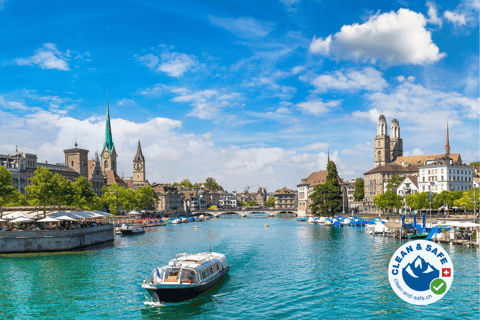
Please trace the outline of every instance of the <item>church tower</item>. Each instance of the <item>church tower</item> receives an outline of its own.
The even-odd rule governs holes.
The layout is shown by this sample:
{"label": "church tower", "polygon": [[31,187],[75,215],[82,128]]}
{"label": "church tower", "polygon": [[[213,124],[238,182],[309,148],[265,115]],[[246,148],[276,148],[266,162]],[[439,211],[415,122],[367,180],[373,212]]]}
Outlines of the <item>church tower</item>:
{"label": "church tower", "polygon": [[390,162],[390,138],[387,133],[387,124],[385,116],[382,114],[379,118],[377,126],[377,134],[374,140],[374,161],[375,167],[381,166],[386,164]]}
{"label": "church tower", "polygon": [[392,121],[390,135],[391,133],[390,142],[390,161],[395,161],[398,157],[403,156],[403,142],[401,138],[400,137],[400,126],[398,121],[395,117]]}
{"label": "church tower", "polygon": [[107,114],[106,119],[105,140],[103,150],[101,154],[102,162],[102,171],[105,176],[107,171],[113,171],[116,175],[117,165],[117,156],[115,148],[113,141],[112,134],[110,119],[108,99],[108,94],[107,97]]}
{"label": "church tower", "polygon": [[65,158],[65,165],[71,168],[77,172],[82,176],[86,177],[88,180],[88,150],[78,148],[76,141],[75,143],[75,148],[69,149],[64,150]]}
{"label": "church tower", "polygon": [[137,151],[133,161],[133,184],[136,185],[145,185],[145,159],[143,155],[141,147],[140,140],[138,142]]}

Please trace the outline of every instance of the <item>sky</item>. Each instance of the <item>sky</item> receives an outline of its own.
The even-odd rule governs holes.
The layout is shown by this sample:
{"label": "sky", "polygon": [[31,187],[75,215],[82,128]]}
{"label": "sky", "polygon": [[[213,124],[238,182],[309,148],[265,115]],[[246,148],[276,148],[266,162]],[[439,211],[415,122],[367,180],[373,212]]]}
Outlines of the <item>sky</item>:
{"label": "sky", "polygon": [[460,153],[466,163],[480,160],[479,131],[479,0],[421,1],[308,1],[304,0],[256,1],[46,1],[0,0],[0,154],[12,154],[17,146],[20,151],[37,154],[39,162],[64,163],[64,149],[73,148],[76,139],[79,147],[89,150],[90,159],[103,147],[108,93],[114,143],[118,156],[118,175],[131,178],[137,141],[141,141],[149,183],[172,183],[187,179],[198,183],[212,176],[228,191],[243,191],[245,186],[263,186],[270,192],[285,187],[293,189],[312,172],[326,169],[328,152],[343,180],[355,179],[373,167],[373,145],[379,115],[384,113],[389,128],[394,117],[399,120],[405,155],[444,153],[447,121],[449,125],[451,153]]}

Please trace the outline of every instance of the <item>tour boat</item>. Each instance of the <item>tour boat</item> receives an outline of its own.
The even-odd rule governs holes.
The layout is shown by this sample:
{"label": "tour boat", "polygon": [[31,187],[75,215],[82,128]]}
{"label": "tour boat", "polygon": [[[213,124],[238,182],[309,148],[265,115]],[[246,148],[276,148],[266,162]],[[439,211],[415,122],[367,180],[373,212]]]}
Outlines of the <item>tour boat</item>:
{"label": "tour boat", "polygon": [[177,254],[176,258],[171,260],[166,267],[156,268],[152,271],[150,281],[143,280],[142,288],[147,290],[154,300],[158,302],[179,302],[194,298],[210,289],[222,279],[226,276],[230,268],[227,262],[225,255],[219,253],[209,252],[204,253],[190,254]]}
{"label": "tour boat", "polygon": [[134,235],[141,234],[145,233],[145,229],[144,229],[143,225],[139,224],[123,224],[120,230],[121,234],[124,235]]}

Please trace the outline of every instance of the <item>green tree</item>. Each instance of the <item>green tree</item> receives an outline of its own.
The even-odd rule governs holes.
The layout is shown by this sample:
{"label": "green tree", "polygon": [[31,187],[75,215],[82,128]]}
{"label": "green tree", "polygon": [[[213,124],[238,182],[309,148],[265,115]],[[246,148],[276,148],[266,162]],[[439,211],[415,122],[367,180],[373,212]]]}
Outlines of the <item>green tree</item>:
{"label": "green tree", "polygon": [[258,203],[255,201],[253,200],[248,202],[248,206],[258,206]]}
{"label": "green tree", "polygon": [[186,187],[187,188],[192,188],[193,186],[193,185],[190,181],[189,179],[185,179],[181,181],[179,185],[182,186]]}
{"label": "green tree", "polygon": [[158,197],[156,193],[152,187],[148,186],[144,186],[135,190],[135,197],[136,203],[138,208],[141,208],[145,210],[149,210],[154,209],[158,200]]}
{"label": "green tree", "polygon": [[405,198],[406,203],[412,210],[426,209],[430,207],[429,196],[429,192],[420,192],[422,193],[417,192],[417,193],[409,195],[408,194]]}
{"label": "green tree", "polygon": [[478,162],[472,162],[471,161],[470,166],[474,166],[479,167],[480,165],[480,161],[476,161]]}
{"label": "green tree", "polygon": [[397,187],[399,186],[404,179],[404,178],[398,175],[399,174],[394,174],[388,182],[385,189],[396,192]]}
{"label": "green tree", "polygon": [[9,204],[14,203],[21,201],[23,196],[18,190],[14,188],[14,183],[12,180],[11,174],[5,166],[0,166],[0,218],[3,214],[3,207]]}
{"label": "green tree", "polygon": [[72,185],[74,190],[74,201],[75,206],[83,209],[92,210],[99,209],[98,207],[99,201],[101,204],[101,200],[98,197],[93,190],[93,187],[90,181],[86,180],[88,179],[83,176],[79,176],[76,180]]}
{"label": "green tree", "polygon": [[53,176],[54,192],[54,201],[57,203],[59,211],[61,205],[70,206],[74,203],[75,194],[73,185],[70,180],[65,179],[63,176],[57,173]]}
{"label": "green tree", "polygon": [[334,216],[335,212],[342,209],[342,191],[339,182],[338,174],[335,163],[331,160],[326,167],[328,172],[326,180],[324,184],[320,184],[315,187],[313,193],[310,197],[312,202],[310,205],[311,211],[314,216]]}
{"label": "green tree", "polygon": [[55,200],[56,180],[55,182],[54,176],[49,169],[45,168],[37,167],[33,177],[31,177],[31,185],[26,187],[26,191],[30,200],[29,202],[34,205],[39,205],[43,206],[44,216],[46,216],[46,205],[53,205]]}
{"label": "green tree", "polygon": [[132,190],[127,188],[122,191],[121,196],[121,206],[123,211],[127,212],[132,210],[136,208],[137,206],[135,194],[136,193]]}
{"label": "green tree", "polygon": [[271,196],[271,198],[270,196],[266,202],[265,201],[265,206],[268,207],[272,207],[272,209],[275,205],[275,196]]}
{"label": "green tree", "polygon": [[398,208],[398,209],[402,207],[402,197],[396,194],[396,192],[392,191],[387,191],[383,194],[378,194],[373,200],[373,202],[377,207],[378,208],[382,210]]}
{"label": "green tree", "polygon": [[355,182],[355,189],[353,194],[354,198],[355,201],[359,201],[364,199],[364,179],[362,178],[357,178]]}
{"label": "green tree", "polygon": [[211,190],[223,190],[223,189],[216,181],[213,177],[209,177],[206,179],[205,186]]}
{"label": "green tree", "polygon": [[105,206],[107,206],[112,214],[117,214],[119,211],[121,207],[123,199],[123,194],[124,188],[115,184],[113,184],[108,186],[104,186],[102,189],[103,194],[102,199]]}
{"label": "green tree", "polygon": [[[465,206],[467,211],[472,211],[473,213],[474,205],[474,189],[470,189],[470,190],[463,192],[463,194],[461,198],[457,199],[454,203],[456,207],[461,207],[461,208]],[[477,204],[477,208],[479,207],[480,193],[477,189],[475,196],[475,200]]]}

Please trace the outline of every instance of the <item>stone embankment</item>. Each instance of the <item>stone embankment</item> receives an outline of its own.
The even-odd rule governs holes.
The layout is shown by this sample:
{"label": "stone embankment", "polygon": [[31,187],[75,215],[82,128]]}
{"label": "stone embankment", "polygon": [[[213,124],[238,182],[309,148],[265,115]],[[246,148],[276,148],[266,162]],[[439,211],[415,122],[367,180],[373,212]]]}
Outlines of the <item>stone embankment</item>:
{"label": "stone embankment", "polygon": [[96,226],[85,228],[69,230],[27,231],[10,231],[0,232],[0,253],[20,253],[41,252],[66,251],[81,248],[92,245],[114,240],[114,229],[112,224]]}

